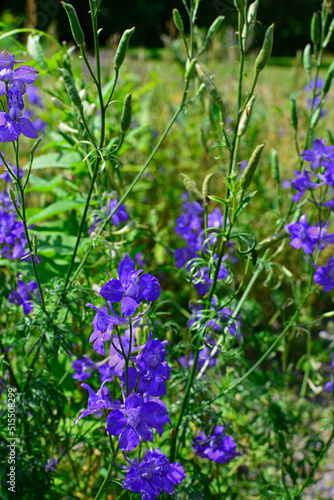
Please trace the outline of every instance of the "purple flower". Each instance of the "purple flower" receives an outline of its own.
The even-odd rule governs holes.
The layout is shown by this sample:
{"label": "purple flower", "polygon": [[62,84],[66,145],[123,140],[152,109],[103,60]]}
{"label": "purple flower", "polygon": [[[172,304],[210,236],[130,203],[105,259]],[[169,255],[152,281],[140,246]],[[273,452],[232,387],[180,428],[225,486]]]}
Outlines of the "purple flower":
{"label": "purple flower", "polygon": [[332,161],[324,173],[324,177],[327,183],[330,187],[334,189],[334,161]]}
{"label": "purple flower", "polygon": [[[118,227],[121,222],[128,222],[129,217],[124,204],[122,202],[116,212],[112,215],[111,219],[114,225]],[[106,217],[111,213],[118,203],[118,198],[110,200],[109,204],[106,208]],[[94,231],[98,225],[103,219],[103,218],[96,215],[94,217],[94,222],[88,231],[90,233]]]}
{"label": "purple flower", "polygon": [[22,280],[18,280],[18,287],[17,291],[13,289],[8,298],[10,302],[18,306],[23,305],[23,311],[25,315],[29,314],[33,310],[33,306],[31,302],[33,302],[34,298],[38,297],[37,290],[38,290],[38,286],[36,282],[32,281],[26,284]]}
{"label": "purple flower", "polygon": [[126,255],[122,260],[118,269],[118,273],[119,279],[112,279],[101,288],[100,295],[107,300],[113,303],[122,301],[122,314],[124,317],[128,317],[132,315],[142,300],[144,299],[151,302],[157,300],[160,294],[160,285],[156,277],[146,273],[140,275],[144,270],[135,271],[135,265],[131,258]]}
{"label": "purple flower", "polygon": [[303,248],[306,254],[311,255],[319,243],[319,249],[322,250],[326,247],[328,243],[334,243],[334,235],[330,234],[326,234],[328,223],[327,223],[321,227],[318,223],[316,226],[309,226],[306,215],[304,213],[300,218],[298,222],[289,224],[285,226],[291,236],[291,246],[297,249]]}
{"label": "purple flower", "polygon": [[106,306],[101,309],[98,308],[92,304],[87,304],[88,307],[94,308],[97,312],[92,323],[94,330],[90,337],[89,341],[94,342],[93,346],[94,350],[103,356],[105,355],[105,351],[104,344],[106,341],[110,340],[114,325],[128,324],[128,321],[121,317],[117,315],[114,311],[110,305],[110,308],[113,315],[110,315]]}
{"label": "purple flower", "polygon": [[42,109],[43,107],[42,99],[38,89],[36,86],[31,86],[27,87],[26,93],[29,103],[34,105]]}
{"label": "purple flower", "polygon": [[47,461],[46,465],[45,466],[45,471],[49,472],[54,471],[56,467],[58,464],[59,460],[56,456],[54,459],[52,455]]}
{"label": "purple flower", "polygon": [[136,357],[136,364],[139,371],[139,382],[136,391],[143,394],[148,392],[152,396],[157,396],[159,397],[166,394],[166,389],[165,382],[169,380],[171,369],[165,360],[166,351],[164,346],[168,343],[167,339],[161,342],[158,339],[152,340],[152,333],[150,332],[148,340],[144,347],[142,352]]}
{"label": "purple flower", "polygon": [[102,382],[108,379],[109,380],[111,380],[116,376],[114,368],[109,366],[108,362],[107,362],[100,366],[98,366],[98,368],[100,381]]}
{"label": "purple flower", "polygon": [[86,410],[82,410],[80,415],[74,424],[77,424],[80,419],[85,417],[91,414],[96,414],[101,415],[104,409],[116,409],[121,406],[112,402],[109,390],[104,384],[108,381],[104,381],[101,386],[99,390],[95,393],[88,384],[84,383],[80,385],[89,392],[88,404],[88,408]]}
{"label": "purple flower", "polygon": [[[201,304],[197,307],[192,304],[189,305],[192,310],[192,315],[188,323],[188,328],[191,328],[195,322],[200,322],[202,327],[205,324],[207,328],[212,327],[213,331],[219,332],[226,327],[223,323],[229,323],[231,319],[232,315],[232,311],[228,308],[220,308],[215,298],[213,298],[209,309],[203,309],[203,305]],[[240,329],[241,329],[241,325],[240,321],[233,320],[229,326],[231,336],[233,336],[238,332],[238,340],[240,341],[242,337]]]}
{"label": "purple flower", "polygon": [[[110,358],[109,363],[108,361],[109,366],[113,368],[116,375],[120,376],[122,375],[125,364],[124,356],[123,356],[120,343],[118,337],[114,336],[113,341],[110,345]],[[124,351],[127,357],[129,351],[130,343],[130,333],[127,329],[124,336],[121,336],[121,340]],[[133,335],[132,340],[131,350],[133,350],[134,344],[134,337]],[[134,370],[133,368],[129,368],[129,370]]]}
{"label": "purple flower", "polygon": [[325,140],[323,140],[316,138],[313,144],[313,150],[306,150],[300,154],[305,161],[312,163],[310,166],[312,170],[316,170],[318,168],[322,165],[327,166],[330,161],[334,158],[334,146],[325,146]]}
{"label": "purple flower", "polygon": [[304,171],[302,175],[298,170],[294,172],[297,177],[297,179],[296,179],[291,182],[291,186],[299,192],[293,196],[293,199],[297,204],[304,194],[306,190],[316,188],[321,186],[326,182],[318,183],[312,182],[310,178],[310,175],[315,175],[310,172],[309,172],[304,169]]}
{"label": "purple flower", "polygon": [[83,358],[77,359],[76,361],[72,362],[72,367],[75,371],[74,375],[72,375],[73,380],[74,379],[78,379],[80,381],[82,381],[90,377],[91,374],[96,367],[96,364],[86,355],[84,355]]}
{"label": "purple flower", "polygon": [[116,435],[120,434],[119,442],[121,450],[130,451],[134,449],[138,446],[141,437],[143,441],[153,441],[153,428],[155,428],[161,437],[166,423],[171,423],[166,406],[161,402],[144,402],[143,396],[139,394],[131,394],[125,401],[124,409],[118,409],[111,411],[106,420],[106,429],[112,435]]}
{"label": "purple flower", "polygon": [[233,438],[224,434],[224,428],[222,425],[218,425],[211,436],[206,437],[205,433],[201,432],[198,437],[194,438],[193,444],[196,454],[203,458],[207,458],[216,462],[226,464],[240,454],[236,450],[236,444]]}
{"label": "purple flower", "polygon": [[326,266],[320,267],[318,267],[314,275],[314,281],[319,285],[324,287],[324,292],[328,292],[334,288],[334,256],[331,256]]}
{"label": "purple flower", "polygon": [[35,81],[39,73],[35,68],[25,65],[20,67],[13,71],[14,64],[18,62],[14,60],[14,55],[5,50],[0,53],[0,95],[4,95],[6,92],[6,83],[12,88],[17,88],[23,95],[26,91],[26,84],[30,84]]}
{"label": "purple flower", "polygon": [[158,448],[154,450],[147,450],[142,461],[138,463],[137,461],[131,461],[127,458],[128,461],[131,465],[126,478],[123,484],[123,488],[135,492],[141,492],[142,500],[153,500],[158,497],[161,491],[165,491],[170,495],[174,494],[175,486],[185,479],[186,475],[182,466],[178,463],[170,463],[164,454]]}
{"label": "purple flower", "polygon": [[9,89],[7,93],[8,99],[8,113],[1,111],[0,114],[0,142],[13,142],[19,137],[22,132],[26,137],[33,138],[38,138],[38,132],[28,118],[22,118],[22,112],[24,105],[20,91],[14,87]]}

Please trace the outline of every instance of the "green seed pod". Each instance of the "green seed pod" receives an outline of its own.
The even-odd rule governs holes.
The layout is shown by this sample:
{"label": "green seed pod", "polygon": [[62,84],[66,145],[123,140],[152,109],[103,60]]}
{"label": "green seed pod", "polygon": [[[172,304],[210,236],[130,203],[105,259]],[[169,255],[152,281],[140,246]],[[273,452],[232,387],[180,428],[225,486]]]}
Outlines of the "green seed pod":
{"label": "green seed pod", "polygon": [[188,63],[187,61],[188,67],[185,74],[185,83],[189,83],[192,78],[194,74],[197,61],[197,60],[195,57],[188,65]]}
{"label": "green seed pod", "polygon": [[325,96],[328,92],[330,89],[331,84],[333,76],[334,68],[334,60],[330,65],[327,72],[324,85],[322,91],[322,97],[326,97]]}
{"label": "green seed pod", "polygon": [[204,202],[205,205],[209,204],[209,196],[211,193],[210,185],[212,178],[213,177],[215,173],[213,172],[206,176],[203,182],[202,189],[202,195]]}
{"label": "green seed pod", "polygon": [[52,97],[51,100],[52,103],[54,107],[61,110],[64,109],[68,109],[68,106],[63,103],[60,99],[56,97]]}
{"label": "green seed pod", "polygon": [[222,98],[214,82],[201,66],[197,63],[196,66],[196,70],[200,80],[205,86],[207,91],[214,102],[220,106],[222,106],[223,102]]}
{"label": "green seed pod", "polygon": [[272,175],[274,179],[277,183],[279,186],[280,182],[280,179],[279,164],[277,151],[274,149],[272,149],[271,152],[271,167]]}
{"label": "green seed pod", "polygon": [[208,41],[213,37],[220,27],[225,18],[224,16],[220,16],[215,19],[215,20],[209,28],[209,29],[206,36],[206,40]]}
{"label": "green seed pod", "polygon": [[125,96],[121,118],[121,134],[125,134],[130,127],[131,123],[132,111],[132,95],[133,94],[129,93]]}
{"label": "green seed pod", "polygon": [[253,94],[249,101],[242,113],[239,124],[237,134],[240,137],[245,134],[246,131],[250,120],[254,103],[256,96],[254,95]]}
{"label": "green seed pod", "polygon": [[314,111],[311,118],[310,124],[310,128],[313,129],[317,124],[319,120],[322,108],[322,105],[319,105]]}
{"label": "green seed pod", "polygon": [[323,48],[326,48],[330,41],[334,31],[334,18],[333,18],[329,27],[329,29],[326,37],[323,43]]}
{"label": "green seed pod", "polygon": [[273,45],[273,41],[274,23],[267,29],[265,36],[261,51],[260,52],[255,61],[255,71],[258,73],[262,71],[267,64],[270,58],[272,50]]}
{"label": "green seed pod", "polygon": [[204,204],[204,200],[201,194],[197,188],[195,183],[188,175],[184,174],[181,173],[180,175],[183,181],[185,187],[192,196],[194,200],[201,204],[202,205]]}
{"label": "green seed pod", "polygon": [[86,114],[88,118],[93,118],[91,117],[95,116],[97,109],[97,107],[95,103],[91,103],[88,108]]}
{"label": "green seed pod", "polygon": [[318,13],[316,12],[314,12],[311,22],[311,39],[314,45],[314,46],[318,46],[320,39],[320,29]]}
{"label": "green seed pod", "polygon": [[237,10],[242,12],[244,8],[245,3],[244,0],[234,0],[234,4]]}
{"label": "green seed pod", "polygon": [[181,36],[185,36],[184,25],[182,18],[179,12],[175,7],[173,10],[173,16],[175,25],[180,33],[183,35]]}
{"label": "green seed pod", "polygon": [[127,49],[128,47],[129,41],[135,29],[134,27],[131,29],[129,29],[124,32],[119,43],[115,56],[114,61],[114,68],[118,70],[121,66],[123,63],[126,56]]}
{"label": "green seed pod", "polygon": [[66,2],[61,2],[66,12],[69,19],[71,29],[73,37],[76,43],[80,48],[84,46],[85,44],[85,36],[76,13],[75,8],[70,4],[64,3]]}
{"label": "green seed pod", "polygon": [[40,136],[33,145],[30,150],[30,155],[33,155],[35,152],[40,143],[43,139],[43,136]]}
{"label": "green seed pod", "polygon": [[[11,201],[14,206],[15,210],[22,220],[22,216],[17,204],[16,196],[14,191],[12,187],[9,187],[8,192],[9,192],[9,196]],[[14,181],[14,185],[16,182],[17,181]]]}
{"label": "green seed pod", "polygon": [[309,44],[307,44],[304,50],[303,55],[303,66],[305,71],[310,74],[312,69],[312,60],[311,45]]}
{"label": "green seed pod", "polygon": [[36,231],[35,231],[33,235],[32,243],[33,245],[35,255],[36,253],[37,255],[38,245],[38,241],[39,243],[38,236],[38,235]]}
{"label": "green seed pod", "polygon": [[62,68],[58,68],[58,70],[62,77],[66,87],[67,92],[70,98],[73,103],[81,112],[83,111],[82,102],[80,96],[72,78],[70,74],[67,70]]}
{"label": "green seed pod", "polygon": [[290,99],[290,107],[291,119],[292,125],[295,130],[297,130],[298,126],[298,118],[297,111],[296,102],[295,98],[291,96]]}
{"label": "green seed pod", "polygon": [[284,239],[290,236],[289,232],[285,231],[284,231],[277,233],[267,238],[261,242],[256,246],[256,251],[263,251],[269,248],[278,243]]}
{"label": "green seed pod", "polygon": [[262,152],[265,146],[265,144],[260,144],[262,145],[257,146],[252,155],[243,174],[240,182],[240,186],[242,190],[246,190],[249,186],[252,180],[260,159],[261,155]]}
{"label": "green seed pod", "polygon": [[242,38],[246,39],[246,30],[248,27],[248,31],[247,35],[249,36],[252,34],[256,22],[259,0],[254,1],[249,7],[247,14],[247,24],[248,25],[244,24],[242,35]]}

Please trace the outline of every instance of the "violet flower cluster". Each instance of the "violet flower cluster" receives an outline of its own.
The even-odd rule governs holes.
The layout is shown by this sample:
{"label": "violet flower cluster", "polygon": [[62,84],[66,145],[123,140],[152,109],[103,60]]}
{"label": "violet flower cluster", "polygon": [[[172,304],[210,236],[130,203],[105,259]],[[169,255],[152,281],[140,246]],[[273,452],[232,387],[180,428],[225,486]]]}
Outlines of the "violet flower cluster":
{"label": "violet flower cluster", "polygon": [[[122,202],[119,207],[116,211],[111,217],[112,223],[117,227],[123,222],[128,222],[129,217],[124,204]],[[106,207],[104,207],[105,216],[108,216],[118,204],[118,197],[111,199],[108,203]],[[88,231],[90,233],[94,232],[97,229],[100,222],[103,221],[103,217],[95,214],[93,223],[90,227]]]}
{"label": "violet flower cluster", "polygon": [[32,84],[36,79],[39,72],[34,68],[23,64],[14,70],[14,65],[21,63],[21,61],[16,61],[14,55],[5,50],[0,53],[0,96],[6,95],[8,111],[0,111],[0,142],[12,142],[18,139],[21,133],[29,138],[38,138],[38,133],[35,127],[29,119],[23,116],[24,103],[22,95],[27,91],[26,85]]}
{"label": "violet flower cluster", "polygon": [[[161,341],[153,338],[150,331],[146,344],[139,346],[135,345],[134,329],[147,310],[134,316],[138,308],[145,302],[151,303],[157,300],[160,294],[160,284],[156,277],[135,268],[135,264],[127,254],[119,264],[118,278],[112,278],[100,289],[100,294],[108,304],[101,308],[88,304],[97,311],[92,323],[94,330],[90,338],[96,352],[104,357],[109,350],[109,356],[101,362],[95,363],[87,356],[74,362],[72,366],[77,371],[73,377],[81,381],[89,377],[94,369],[98,368],[103,381],[97,393],[87,384],[83,382],[82,387],[88,391],[88,408],[82,411],[76,422],[89,415],[95,414],[99,417],[106,415],[106,430],[110,435],[118,437],[119,447],[129,464],[123,488],[135,492],[141,492],[142,500],[154,500],[162,491],[173,495],[175,486],[181,482],[186,476],[182,466],[178,463],[171,463],[159,449],[148,449],[141,461],[131,460],[126,454],[136,449],[141,442],[153,442],[155,433],[162,437],[166,425],[172,424],[167,409],[161,398],[166,392],[166,383],[170,376],[171,368],[165,360],[167,340]],[[117,377],[119,381],[123,401],[113,400],[107,383]],[[121,333],[123,326],[125,331]],[[110,342],[108,349],[106,344]]]}
{"label": "violet flower cluster", "polygon": [[[318,138],[314,141],[313,150],[306,150],[301,153],[302,159],[310,164],[310,170],[304,169],[303,173],[296,171],[295,174],[297,178],[292,181],[291,186],[297,190],[297,194],[293,195],[293,199],[297,204],[307,191],[311,191],[311,201],[321,208],[331,208],[334,212],[334,146],[326,146],[325,141]],[[291,235],[291,244],[294,248],[298,249],[302,248],[307,255],[314,254],[315,251],[321,251],[329,244],[334,244],[334,234],[327,232],[328,222],[318,221],[316,225],[312,225],[308,222],[306,214],[303,214],[297,222],[289,224],[285,227]],[[318,266],[314,274],[314,281],[321,286],[323,286],[325,292],[328,292],[334,288],[334,258],[332,255],[325,266]],[[320,190],[320,199],[316,201],[316,189]]]}
{"label": "violet flower cluster", "polygon": [[[191,260],[198,257],[202,249],[206,237],[204,231],[204,210],[198,202],[194,201],[189,201],[187,195],[183,195],[184,202],[182,206],[182,213],[176,222],[175,231],[186,243],[186,247],[177,248],[174,253],[177,268],[182,268],[186,265],[188,271],[191,266]],[[213,279],[209,275],[209,268],[204,268],[195,276],[194,285],[200,295],[205,295],[209,290]],[[208,228],[222,228],[224,219],[220,209],[216,208],[212,212],[208,214]],[[228,270],[222,262],[218,275],[218,279],[225,279],[228,275]],[[215,236],[212,236],[209,243],[214,244]],[[225,261],[227,256],[223,257]]]}
{"label": "violet flower cluster", "polygon": [[233,438],[225,434],[224,428],[221,424],[215,427],[212,435],[206,436],[204,432],[202,432],[194,439],[193,444],[196,455],[212,460],[218,463],[226,464],[240,454],[236,450],[236,444]]}

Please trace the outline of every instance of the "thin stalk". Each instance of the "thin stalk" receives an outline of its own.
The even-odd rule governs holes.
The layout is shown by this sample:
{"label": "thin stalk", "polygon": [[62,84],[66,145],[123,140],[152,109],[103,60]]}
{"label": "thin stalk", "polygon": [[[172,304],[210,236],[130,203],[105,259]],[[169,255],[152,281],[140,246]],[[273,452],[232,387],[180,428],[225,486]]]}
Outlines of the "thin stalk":
{"label": "thin stalk", "polygon": [[119,207],[125,200],[132,191],[153,159],[160,147],[182,110],[185,105],[188,88],[188,84],[186,84],[183,95],[182,100],[177,110],[163,133],[156,146],[149,157],[139,173],[137,175],[124,194],[120,199],[118,203],[105,220],[101,225],[92,243],[88,249],[86,253],[73,276],[72,281],[74,281],[80,272],[91,252],[95,246],[95,241],[103,231],[106,226],[110,220],[113,214],[117,211]]}
{"label": "thin stalk", "polygon": [[66,278],[64,287],[63,294],[67,291],[69,283],[70,278],[74,264],[80,241],[87,215],[94,186],[98,171],[101,160],[100,156],[96,160],[95,167],[93,172],[93,176],[91,179],[89,189],[85,206],[83,215],[81,221],[79,231],[77,238],[75,247],[72,256],[68,272]]}

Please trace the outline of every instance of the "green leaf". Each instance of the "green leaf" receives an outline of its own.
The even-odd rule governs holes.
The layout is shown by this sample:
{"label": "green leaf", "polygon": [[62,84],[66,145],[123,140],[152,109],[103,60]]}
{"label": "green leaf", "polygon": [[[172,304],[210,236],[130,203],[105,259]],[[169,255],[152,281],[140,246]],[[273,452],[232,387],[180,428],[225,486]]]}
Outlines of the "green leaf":
{"label": "green leaf", "polygon": [[[49,153],[35,158],[33,164],[32,170],[42,169],[49,168],[71,168],[73,164],[82,161],[81,155],[77,153],[72,152],[70,153]],[[27,170],[29,166],[28,162],[22,169]]]}
{"label": "green leaf", "polygon": [[29,192],[53,192],[55,187],[57,187],[63,179],[63,175],[58,175],[54,177],[50,180],[47,180],[32,174],[29,179],[29,183],[32,185],[24,191]]}
{"label": "green leaf", "polygon": [[64,199],[56,202],[50,205],[46,208],[35,215],[28,220],[28,225],[29,225],[35,222],[40,221],[60,213],[67,212],[70,210],[81,207],[85,206],[85,200],[80,201]]}
{"label": "green leaf", "polygon": [[216,196],[210,195],[209,194],[208,198],[219,203],[221,203],[227,206],[228,206],[228,201]]}

